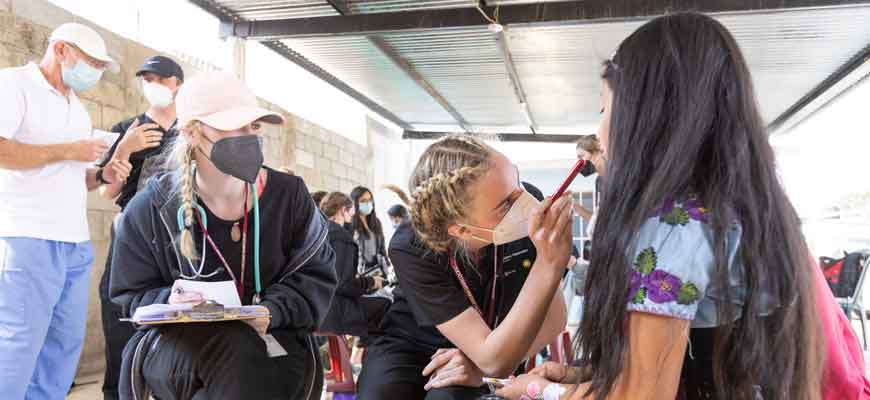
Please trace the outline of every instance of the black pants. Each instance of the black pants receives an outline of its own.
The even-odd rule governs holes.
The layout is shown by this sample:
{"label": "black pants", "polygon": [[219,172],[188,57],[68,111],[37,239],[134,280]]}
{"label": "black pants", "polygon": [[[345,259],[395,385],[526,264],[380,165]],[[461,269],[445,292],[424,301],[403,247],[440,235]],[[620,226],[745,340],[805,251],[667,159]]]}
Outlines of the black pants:
{"label": "black pants", "polygon": [[357,399],[362,400],[385,400],[389,399],[426,400],[474,400],[489,392],[487,388],[451,387],[426,391],[424,387],[429,378],[422,375],[422,371],[429,362],[434,351],[430,351],[404,339],[387,336],[380,336],[367,349],[367,353],[363,362],[363,368],[358,380]]}
{"label": "black pants", "polygon": [[294,332],[281,330],[271,332],[284,348],[289,355],[273,358],[269,358],[263,341],[253,329],[241,322],[221,322],[215,323],[168,325],[158,328],[160,335],[145,357],[142,373],[145,382],[152,391],[155,398],[162,400],[188,400],[192,399],[227,400],[244,400],[248,399],[271,400],[305,399],[306,373],[313,357],[303,337],[297,336]]}
{"label": "black pants", "polygon": [[99,287],[99,292],[101,303],[101,315],[105,346],[105,357],[106,365],[104,373],[104,380],[102,389],[104,400],[119,400],[118,384],[120,373],[122,352],[126,344],[136,331],[132,323],[119,321],[123,316],[122,307],[112,303],[109,297],[109,288],[110,270],[113,252],[114,230],[112,227],[109,247],[105,269],[102,275]]}

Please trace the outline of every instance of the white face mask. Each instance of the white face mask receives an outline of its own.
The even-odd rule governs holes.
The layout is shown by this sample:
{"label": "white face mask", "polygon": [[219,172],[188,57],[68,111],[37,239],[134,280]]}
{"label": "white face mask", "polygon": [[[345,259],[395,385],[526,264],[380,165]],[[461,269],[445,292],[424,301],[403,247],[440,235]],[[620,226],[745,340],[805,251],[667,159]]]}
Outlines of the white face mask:
{"label": "white face mask", "polygon": [[[500,245],[512,242],[527,237],[531,216],[534,208],[541,203],[524,189],[522,194],[517,198],[503,218],[495,228],[491,229],[467,225],[466,226],[491,232],[493,233],[493,238],[492,243],[496,245]],[[488,243],[488,241],[474,235],[474,238]]]}
{"label": "white face mask", "polygon": [[143,92],[146,99],[152,106],[160,108],[165,108],[173,103],[173,96],[170,89],[160,84],[152,82],[143,82]]}

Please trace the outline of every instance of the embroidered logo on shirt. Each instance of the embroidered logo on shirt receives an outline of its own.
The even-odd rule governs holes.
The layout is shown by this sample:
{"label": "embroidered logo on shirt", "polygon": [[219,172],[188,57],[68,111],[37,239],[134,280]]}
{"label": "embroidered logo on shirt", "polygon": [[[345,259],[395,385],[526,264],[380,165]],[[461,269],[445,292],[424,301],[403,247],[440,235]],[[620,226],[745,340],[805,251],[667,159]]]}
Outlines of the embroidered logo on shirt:
{"label": "embroidered logo on shirt", "polygon": [[532,264],[530,260],[528,259],[524,259],[522,263],[522,267],[527,269],[531,267]]}

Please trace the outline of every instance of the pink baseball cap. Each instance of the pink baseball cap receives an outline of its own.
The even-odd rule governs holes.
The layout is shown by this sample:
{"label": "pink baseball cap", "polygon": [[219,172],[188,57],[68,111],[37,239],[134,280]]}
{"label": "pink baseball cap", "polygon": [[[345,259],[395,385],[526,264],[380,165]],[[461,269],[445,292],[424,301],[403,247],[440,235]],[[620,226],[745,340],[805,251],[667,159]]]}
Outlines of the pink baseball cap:
{"label": "pink baseball cap", "polygon": [[273,124],[283,124],[284,118],[279,114],[268,110],[259,106],[258,100],[251,90],[240,80],[231,74],[220,72],[209,72],[200,74],[186,82],[180,88],[176,97],[176,109],[179,126],[183,127],[192,121],[199,121],[213,128],[225,131],[235,130],[257,121]]}

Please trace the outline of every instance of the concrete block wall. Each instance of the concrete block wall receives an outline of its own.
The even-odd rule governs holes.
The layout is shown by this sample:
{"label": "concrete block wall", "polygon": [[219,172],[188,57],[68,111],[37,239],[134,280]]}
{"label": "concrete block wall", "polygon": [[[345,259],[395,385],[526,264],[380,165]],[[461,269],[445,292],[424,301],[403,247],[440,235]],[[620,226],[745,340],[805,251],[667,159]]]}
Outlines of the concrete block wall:
{"label": "concrete block wall", "polygon": [[[79,95],[90,114],[94,128],[108,129],[117,122],[146,110],[147,106],[134,73],[145,58],[160,52],[114,34],[43,0],[0,0],[0,68],[22,65],[29,61],[39,61],[48,45],[47,40],[50,33],[57,25],[66,22],[80,22],[95,27],[107,43],[109,51],[121,64],[121,72],[117,74],[106,73],[97,88]],[[287,123],[278,127],[265,125],[265,156],[267,165],[274,167],[288,166],[305,179],[312,191],[317,189],[349,191],[355,185],[368,185],[371,181],[369,149],[290,113],[263,100],[262,105],[285,116]],[[100,316],[100,304],[97,287],[104,268],[105,258],[109,244],[109,227],[119,209],[111,202],[92,192],[89,197],[88,216],[96,257],[92,270],[87,337],[79,369],[79,377],[101,373],[104,366],[103,343]],[[202,62],[190,62],[189,58],[182,56],[182,64],[188,77],[204,69],[215,69]]]}

